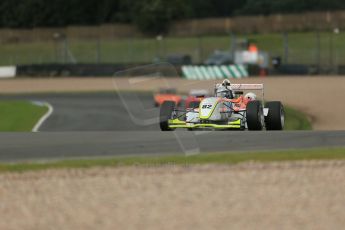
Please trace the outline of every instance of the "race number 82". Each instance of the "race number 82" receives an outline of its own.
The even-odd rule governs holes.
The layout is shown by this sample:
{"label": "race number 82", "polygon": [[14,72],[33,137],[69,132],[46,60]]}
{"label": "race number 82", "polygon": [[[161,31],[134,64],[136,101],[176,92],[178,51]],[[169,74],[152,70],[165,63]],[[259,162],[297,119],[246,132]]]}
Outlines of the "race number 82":
{"label": "race number 82", "polygon": [[211,109],[212,105],[204,105],[203,104],[202,109]]}

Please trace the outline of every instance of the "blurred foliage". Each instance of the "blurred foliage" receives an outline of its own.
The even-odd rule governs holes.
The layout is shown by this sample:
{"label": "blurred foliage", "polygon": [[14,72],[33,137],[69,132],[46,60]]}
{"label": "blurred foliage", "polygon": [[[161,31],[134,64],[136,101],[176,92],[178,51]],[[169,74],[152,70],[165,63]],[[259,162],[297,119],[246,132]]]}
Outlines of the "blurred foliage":
{"label": "blurred foliage", "polygon": [[167,31],[172,20],[178,19],[233,16],[234,15],[262,14],[266,15],[274,13],[292,13],[308,11],[345,9],[345,1],[337,0],[280,0],[278,1],[270,0],[193,0],[88,0],[1,0],[0,5],[0,27],[19,28],[46,27],[58,27],[70,25],[93,25],[118,22],[132,23],[136,24],[138,28],[144,32],[154,34],[163,33]]}
{"label": "blurred foliage", "polygon": [[137,4],[134,10],[134,15],[131,20],[137,25],[140,30],[148,33],[155,34],[163,33],[167,31],[172,20],[182,18],[187,16],[188,8],[186,5],[184,0],[172,0],[168,1],[164,0],[148,0],[144,1],[141,1]]}
{"label": "blurred foliage", "polygon": [[238,14],[258,14],[267,15],[275,13],[296,13],[310,11],[340,10],[345,8],[345,2],[340,0],[281,0],[277,1],[271,0],[246,0],[246,3],[243,8],[237,9],[236,12]]}

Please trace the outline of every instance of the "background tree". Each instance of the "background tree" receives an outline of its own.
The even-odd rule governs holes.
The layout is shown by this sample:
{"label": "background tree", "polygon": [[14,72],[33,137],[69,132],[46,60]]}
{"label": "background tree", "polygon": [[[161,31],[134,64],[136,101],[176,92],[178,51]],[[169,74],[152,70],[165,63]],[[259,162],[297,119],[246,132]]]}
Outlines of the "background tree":
{"label": "background tree", "polygon": [[192,18],[223,17],[238,15],[267,15],[275,13],[293,13],[309,11],[340,10],[345,8],[345,1],[341,0],[243,0],[242,1],[236,0],[48,0],[0,0],[0,27],[15,28],[50,27],[59,27],[71,25],[94,25],[106,23],[115,23],[122,22],[135,24],[140,30],[150,34],[165,33],[173,20]]}

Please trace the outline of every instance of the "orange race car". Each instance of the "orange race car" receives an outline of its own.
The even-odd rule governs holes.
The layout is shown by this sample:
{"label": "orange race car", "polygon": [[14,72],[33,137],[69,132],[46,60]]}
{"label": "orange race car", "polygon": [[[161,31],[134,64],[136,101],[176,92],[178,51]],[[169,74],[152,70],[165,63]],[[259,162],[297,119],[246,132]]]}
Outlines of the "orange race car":
{"label": "orange race car", "polygon": [[163,88],[158,91],[158,92],[154,94],[154,106],[157,107],[161,105],[166,101],[171,101],[175,102],[176,107],[177,106],[181,103],[182,99],[182,97],[178,95],[176,89],[168,88]]}
{"label": "orange race car", "polygon": [[247,104],[251,101],[256,99],[256,95],[252,93],[249,93],[245,95],[247,96],[243,96],[243,92],[242,91],[238,91],[234,93],[236,98],[227,100],[231,102],[233,107],[233,110],[236,112],[243,110],[245,110],[247,106]]}

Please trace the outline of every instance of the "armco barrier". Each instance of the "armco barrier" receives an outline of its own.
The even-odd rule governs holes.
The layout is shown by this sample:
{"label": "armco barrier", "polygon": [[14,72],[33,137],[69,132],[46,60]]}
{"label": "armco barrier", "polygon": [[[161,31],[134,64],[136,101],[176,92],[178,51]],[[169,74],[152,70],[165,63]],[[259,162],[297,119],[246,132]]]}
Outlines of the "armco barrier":
{"label": "armco barrier", "polygon": [[136,67],[144,64],[37,64],[33,65],[17,65],[17,77],[34,77],[38,76],[39,77],[43,76],[56,77],[65,76],[63,77],[74,76],[97,77],[100,76],[113,76],[116,72]]}
{"label": "armco barrier", "polygon": [[[0,78],[17,77],[55,77],[82,76],[86,77],[109,76],[114,76],[114,74],[120,71],[126,70],[140,66],[145,66],[145,73],[150,72],[149,68],[153,68],[151,72],[156,72],[157,70],[155,65],[149,66],[151,65],[136,63],[138,64],[60,64],[44,64],[24,65],[0,67]],[[176,66],[176,71],[171,71],[171,66],[166,64],[167,71],[164,70],[164,65],[158,70],[161,72],[167,77],[176,77],[180,75],[188,79],[201,79],[224,78],[240,78],[248,76],[248,71],[242,66],[234,66],[236,65],[228,66]]]}
{"label": "armco barrier", "polygon": [[166,77],[178,77],[181,73],[181,66],[175,66],[176,70],[172,70],[172,65],[163,63],[162,64],[154,65],[139,63],[134,64],[45,64],[23,65],[13,66],[16,77],[67,77],[71,76],[94,77],[110,77],[121,71],[132,69],[136,69],[135,72],[137,74],[141,74],[140,68],[142,70],[142,74],[146,75],[151,72],[154,73],[159,72]]}
{"label": "armco barrier", "polygon": [[[175,66],[176,71],[171,71],[171,65],[162,65],[157,71],[157,66],[137,63],[138,64],[53,64],[6,66],[0,67],[0,78],[27,77],[67,77],[71,76],[92,77],[109,77],[113,76],[120,71],[127,70],[133,68],[142,68],[144,75],[150,72],[154,73],[158,71],[166,77],[173,77],[182,76],[187,79],[194,80],[220,79],[229,78],[245,78],[249,76],[259,76],[259,69],[257,66],[229,65],[214,66],[210,65],[195,65]],[[269,70],[270,75],[278,76],[281,75],[299,75],[330,74],[330,70],[318,70],[316,66],[300,65],[283,65],[278,68]],[[345,71],[345,66],[339,65],[337,68],[337,72],[331,73],[334,74],[344,75]],[[135,73],[140,74],[140,70],[136,70]]]}
{"label": "armco barrier", "polygon": [[24,77],[28,76],[32,77],[39,76],[48,76],[52,77],[67,76],[65,77],[72,76],[112,76],[116,72],[122,69],[127,68],[123,65],[101,64],[40,64],[42,65],[36,64],[38,65],[17,65],[17,76],[20,77],[24,76]]}
{"label": "armco barrier", "polygon": [[182,66],[182,73],[185,78],[191,80],[205,80],[214,79],[235,78],[245,78],[249,76],[248,72],[245,66],[241,65],[230,65],[212,66],[208,66],[202,65],[204,66]]}

